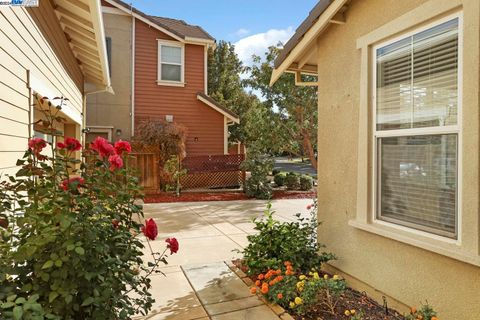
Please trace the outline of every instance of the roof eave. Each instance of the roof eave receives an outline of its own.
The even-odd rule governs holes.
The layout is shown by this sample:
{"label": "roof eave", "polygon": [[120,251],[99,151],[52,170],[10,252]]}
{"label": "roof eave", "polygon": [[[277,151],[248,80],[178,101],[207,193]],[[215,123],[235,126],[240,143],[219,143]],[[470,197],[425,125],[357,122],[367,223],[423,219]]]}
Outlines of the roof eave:
{"label": "roof eave", "polygon": [[238,124],[240,123],[240,120],[238,116],[233,114],[232,112],[228,112],[221,107],[209,100],[210,99],[214,100],[213,99],[202,93],[197,93],[197,99],[202,102],[204,103],[216,111],[222,114],[228,119],[232,122]]}
{"label": "roof eave", "polygon": [[[321,14],[316,21],[303,35],[300,40],[282,59],[280,63],[276,65],[272,72],[270,83],[271,87],[280,78],[283,73],[288,72],[299,72],[313,74],[313,70],[305,70],[304,66],[298,68],[298,60],[305,54],[305,50],[309,48],[321,33],[327,28],[329,24],[333,22],[335,15],[346,5],[349,0],[334,0]],[[295,63],[297,63],[297,67],[295,69]],[[293,38],[299,35],[294,35]]]}
{"label": "roof eave", "polygon": [[96,40],[99,52],[100,62],[101,62],[103,78],[104,82],[100,87],[106,91],[113,93],[111,86],[110,72],[108,63],[107,50],[105,40],[105,35],[101,3],[97,0],[89,0],[92,14],[92,22],[94,27]]}

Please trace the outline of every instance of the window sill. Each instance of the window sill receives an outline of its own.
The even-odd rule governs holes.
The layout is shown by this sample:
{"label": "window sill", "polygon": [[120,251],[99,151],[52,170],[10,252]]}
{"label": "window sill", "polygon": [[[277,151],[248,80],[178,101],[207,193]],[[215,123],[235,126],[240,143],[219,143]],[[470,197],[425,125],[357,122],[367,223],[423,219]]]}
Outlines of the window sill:
{"label": "window sill", "polygon": [[480,266],[480,256],[464,251],[459,241],[428,234],[421,231],[411,230],[404,230],[409,228],[407,228],[392,226],[386,223],[381,222],[366,223],[362,221],[354,220],[350,220],[349,225],[358,229],[372,233],[404,243],[454,259],[477,266]]}
{"label": "window sill", "polygon": [[157,85],[167,86],[184,87],[185,87],[186,83],[184,82],[165,81],[162,80],[157,80]]}

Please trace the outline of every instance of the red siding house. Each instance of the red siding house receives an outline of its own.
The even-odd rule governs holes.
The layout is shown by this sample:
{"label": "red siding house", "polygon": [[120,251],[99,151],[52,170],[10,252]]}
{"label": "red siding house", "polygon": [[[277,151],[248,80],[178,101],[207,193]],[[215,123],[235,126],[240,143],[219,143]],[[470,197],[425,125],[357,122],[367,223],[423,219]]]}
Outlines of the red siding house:
{"label": "red siding house", "polygon": [[135,125],[147,118],[171,121],[185,125],[188,129],[187,156],[228,154],[228,125],[239,122],[238,117],[207,95],[207,56],[208,48],[215,45],[215,40],[200,27],[190,25],[181,20],[152,16],[146,14],[119,0],[103,0],[103,12],[108,53],[111,70],[112,87],[116,95],[99,93],[87,101],[87,125],[90,129],[89,138],[102,134],[111,140],[130,139],[135,131]]}

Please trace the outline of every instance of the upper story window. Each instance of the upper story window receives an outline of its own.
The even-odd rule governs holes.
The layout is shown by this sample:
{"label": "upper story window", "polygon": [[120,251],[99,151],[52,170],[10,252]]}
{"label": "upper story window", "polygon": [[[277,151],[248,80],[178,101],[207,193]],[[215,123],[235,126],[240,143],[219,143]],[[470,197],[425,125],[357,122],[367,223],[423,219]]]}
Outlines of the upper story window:
{"label": "upper story window", "polygon": [[454,18],[422,30],[418,30],[393,41],[374,47],[374,97],[375,180],[375,198],[374,205],[377,219],[451,238],[457,238],[458,228],[458,201],[459,151],[461,134],[459,112],[460,108],[459,79],[459,18]]}
{"label": "upper story window", "polygon": [[183,44],[179,43],[160,41],[159,39],[158,44],[158,49],[159,55],[158,60],[158,82],[183,84],[184,80],[184,48]]}

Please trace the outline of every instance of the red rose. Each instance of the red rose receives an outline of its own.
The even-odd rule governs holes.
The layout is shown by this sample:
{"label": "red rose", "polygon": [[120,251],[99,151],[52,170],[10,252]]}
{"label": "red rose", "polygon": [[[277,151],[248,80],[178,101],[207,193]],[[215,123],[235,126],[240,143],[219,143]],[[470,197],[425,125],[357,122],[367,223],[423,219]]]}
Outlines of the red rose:
{"label": "red rose", "polygon": [[108,159],[108,160],[110,163],[110,170],[113,171],[117,169],[119,169],[123,167],[123,162],[122,158],[118,155],[111,155]]}
{"label": "red rose", "polygon": [[46,141],[40,138],[34,138],[29,140],[28,145],[29,149],[36,155],[38,155],[47,145]]}
{"label": "red rose", "polygon": [[176,253],[177,253],[179,248],[179,244],[176,238],[168,238],[164,241],[167,242],[167,248],[169,248],[171,252],[171,254]]}
{"label": "red rose", "polygon": [[91,144],[91,149],[97,151],[100,156],[103,157],[111,155],[114,153],[114,147],[105,139],[101,137],[97,137]]}
{"label": "red rose", "polygon": [[124,152],[129,153],[131,152],[131,145],[126,141],[120,140],[116,142],[114,146],[115,152],[118,155],[122,155]]}
{"label": "red rose", "polygon": [[64,143],[60,142],[57,143],[57,148],[62,149],[66,149],[70,151],[77,151],[81,149],[82,147],[81,143],[76,139],[71,137],[67,137],[64,139]]}
{"label": "red rose", "polygon": [[146,220],[145,224],[141,229],[145,236],[151,240],[155,240],[158,234],[158,231],[157,226],[154,220],[152,219],[148,219],[150,220]]}
{"label": "red rose", "polygon": [[8,218],[0,218],[0,227],[2,227],[6,229],[8,227],[9,223],[7,219]]}
{"label": "red rose", "polygon": [[74,177],[67,180],[66,178],[62,183],[61,182],[60,188],[64,190],[64,191],[68,191],[72,185],[77,189],[82,185],[86,182],[85,181],[83,178],[79,177]]}

